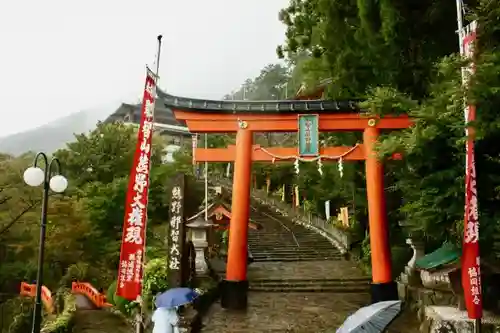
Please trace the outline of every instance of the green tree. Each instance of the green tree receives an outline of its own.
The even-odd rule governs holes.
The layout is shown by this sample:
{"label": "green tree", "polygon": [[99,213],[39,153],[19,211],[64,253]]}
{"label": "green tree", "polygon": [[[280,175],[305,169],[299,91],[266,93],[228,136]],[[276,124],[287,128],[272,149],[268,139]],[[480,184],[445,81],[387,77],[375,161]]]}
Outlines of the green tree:
{"label": "green tree", "polygon": [[[113,182],[116,178],[125,177],[129,175],[135,150],[137,138],[137,128],[126,124],[118,123],[98,123],[96,129],[88,133],[79,134],[75,136],[75,141],[68,143],[66,148],[58,150],[55,154],[63,164],[64,170],[64,174],[70,179],[72,179],[71,186],[77,188],[89,182],[98,181],[105,184]],[[153,147],[153,155],[151,159],[153,165],[161,164],[161,157],[163,153],[164,144],[160,138],[154,136]]]}

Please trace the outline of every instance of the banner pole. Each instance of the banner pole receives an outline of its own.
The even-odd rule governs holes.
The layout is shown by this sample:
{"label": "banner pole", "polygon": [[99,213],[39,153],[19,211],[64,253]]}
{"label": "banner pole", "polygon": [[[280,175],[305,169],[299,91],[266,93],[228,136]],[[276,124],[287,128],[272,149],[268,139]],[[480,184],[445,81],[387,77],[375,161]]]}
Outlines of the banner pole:
{"label": "banner pole", "polygon": [[[469,192],[471,172],[475,175],[474,141],[474,138],[467,137],[468,142],[466,146],[466,161],[465,165],[466,193],[466,204],[464,224],[467,224],[470,218],[467,216],[471,207],[468,191]],[[456,0],[457,23],[460,55],[463,56],[467,56],[464,43],[464,39],[467,33],[464,31],[463,20],[463,0]],[[477,279],[479,283],[479,297],[482,298],[481,283],[481,275],[479,259],[479,250],[476,250]],[[474,333],[481,333],[481,315],[474,314],[475,317],[473,321]],[[470,110],[466,100],[464,103],[464,111],[466,127],[471,120],[470,112],[476,112]],[[467,71],[465,67],[462,67],[461,71],[464,84],[466,84],[467,76]],[[466,299],[471,296],[469,290],[464,290],[464,296]],[[466,302],[469,318],[472,310],[468,307],[474,306]],[[466,129],[466,135],[471,136],[470,130]],[[462,274],[462,286],[464,283],[464,277]],[[480,299],[481,309],[482,313],[482,299]],[[467,243],[467,241],[464,233],[464,242]],[[468,225],[464,225],[464,229],[468,229]],[[471,156],[468,155],[471,149],[472,151]],[[471,221],[474,223],[478,224],[478,221]],[[478,238],[475,242],[479,242]],[[474,312],[478,311],[474,308]],[[462,261],[462,266],[465,264]],[[462,270],[466,268],[463,266]]]}
{"label": "banner pole", "polygon": [[[209,162],[205,161],[204,170],[204,176],[205,196],[205,221],[208,221],[208,163]],[[208,143],[208,138],[207,133],[205,133],[204,140],[205,149],[207,149]]]}
{"label": "banner pole", "polygon": [[[144,305],[142,294],[142,289],[141,294],[139,300],[139,308],[136,314],[136,333],[144,333],[145,329],[144,322]],[[154,77],[155,83],[155,90],[158,88],[160,58],[162,34],[157,36],[158,45],[156,61],[155,78]],[[142,269],[144,273],[145,268],[146,246],[144,246],[144,251],[142,265]],[[155,113],[153,107],[153,133],[154,131],[154,123],[155,125],[154,117]],[[149,169],[149,175],[153,165],[150,162]],[[146,232],[144,234],[144,243],[145,245]],[[153,97],[156,100],[156,90]],[[147,218],[147,208],[146,210],[146,220]],[[148,187],[148,194],[149,192],[149,185]],[[150,149],[152,150],[152,146]]]}

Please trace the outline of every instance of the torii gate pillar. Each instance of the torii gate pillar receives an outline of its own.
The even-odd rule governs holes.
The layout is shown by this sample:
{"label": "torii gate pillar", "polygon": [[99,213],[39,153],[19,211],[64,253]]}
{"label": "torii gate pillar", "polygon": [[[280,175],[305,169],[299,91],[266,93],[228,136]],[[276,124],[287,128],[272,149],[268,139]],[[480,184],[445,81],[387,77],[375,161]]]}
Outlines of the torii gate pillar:
{"label": "torii gate pillar", "polygon": [[389,241],[389,231],[387,222],[384,192],[384,180],[383,165],[378,159],[375,149],[374,150],[379,134],[379,130],[375,127],[367,127],[364,131],[363,135],[366,157],[366,173],[369,225],[371,255],[372,269],[372,290],[371,294],[373,303],[389,300],[397,300],[398,296],[397,285],[392,278],[391,255]]}
{"label": "torii gate pillar", "polygon": [[248,239],[248,225],[250,206],[250,198],[252,155],[253,134],[251,130],[247,129],[247,122],[240,122],[236,137],[236,153],[234,165],[234,173],[232,195],[232,214],[229,229],[228,255],[227,260],[226,278],[221,285],[221,307],[234,310],[242,310],[247,308],[247,294],[248,290],[247,271]]}

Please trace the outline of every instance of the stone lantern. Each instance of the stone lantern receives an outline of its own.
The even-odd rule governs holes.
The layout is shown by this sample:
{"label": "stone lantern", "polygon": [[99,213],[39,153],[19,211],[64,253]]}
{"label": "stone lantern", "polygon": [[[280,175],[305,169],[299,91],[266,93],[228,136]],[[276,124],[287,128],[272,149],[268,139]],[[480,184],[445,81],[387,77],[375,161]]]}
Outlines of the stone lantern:
{"label": "stone lantern", "polygon": [[196,272],[201,275],[204,275],[208,273],[208,264],[205,258],[205,254],[208,247],[207,230],[215,225],[209,221],[205,221],[202,217],[197,217],[191,221],[187,220],[188,224],[186,226],[190,232],[191,236],[191,240],[195,249],[196,257],[195,262],[196,268]]}

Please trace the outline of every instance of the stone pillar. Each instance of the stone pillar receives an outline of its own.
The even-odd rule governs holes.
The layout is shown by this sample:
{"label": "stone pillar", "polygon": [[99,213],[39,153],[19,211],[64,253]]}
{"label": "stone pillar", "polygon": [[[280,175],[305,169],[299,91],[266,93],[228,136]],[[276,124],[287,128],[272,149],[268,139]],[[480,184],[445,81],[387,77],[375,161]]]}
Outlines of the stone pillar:
{"label": "stone pillar", "polygon": [[422,242],[416,241],[411,238],[407,238],[406,243],[413,249],[413,255],[405,267],[405,271],[401,275],[401,280],[404,284],[409,285],[420,285],[421,283],[420,274],[417,273],[415,268],[416,266],[416,261],[425,255],[424,249],[424,245]]}

